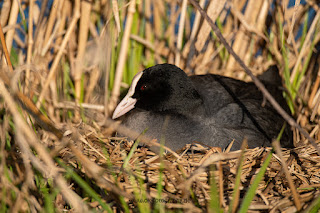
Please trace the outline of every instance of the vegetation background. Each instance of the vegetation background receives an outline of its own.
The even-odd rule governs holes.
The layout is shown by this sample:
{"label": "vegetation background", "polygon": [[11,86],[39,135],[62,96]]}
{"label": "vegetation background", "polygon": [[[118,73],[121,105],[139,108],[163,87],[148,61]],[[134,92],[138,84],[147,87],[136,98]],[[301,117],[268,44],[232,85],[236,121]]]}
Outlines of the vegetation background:
{"label": "vegetation background", "polygon": [[[138,148],[138,143],[114,136],[115,131],[133,134],[108,118],[118,102],[121,93],[127,88],[134,75],[145,68],[160,63],[173,63],[189,74],[215,73],[247,81],[251,79],[228,51],[196,8],[193,0],[72,0],[2,0],[0,4],[1,41],[0,102],[0,212],[59,212],[66,211],[85,212],[90,211],[125,212],[175,211],[246,212],[264,211],[269,212],[317,212],[320,207],[320,162],[319,151],[297,128],[293,126],[295,150],[281,149],[275,141],[274,148],[245,149],[233,152],[195,145],[195,152],[188,152],[190,145],[181,153],[170,152],[166,155],[157,155],[146,148]],[[219,29],[226,40],[255,75],[261,74],[271,65],[277,65],[283,78],[284,94],[296,122],[319,144],[320,84],[319,47],[320,13],[318,1],[260,0],[219,0],[211,1],[199,0],[198,2]]]}

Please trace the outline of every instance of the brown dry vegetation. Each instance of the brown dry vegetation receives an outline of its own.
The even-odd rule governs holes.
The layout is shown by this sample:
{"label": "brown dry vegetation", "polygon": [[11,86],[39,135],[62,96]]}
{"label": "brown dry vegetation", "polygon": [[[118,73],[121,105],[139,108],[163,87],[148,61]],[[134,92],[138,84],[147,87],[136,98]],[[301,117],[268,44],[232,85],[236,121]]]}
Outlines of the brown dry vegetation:
{"label": "brown dry vegetation", "polygon": [[274,1],[252,0],[231,1],[227,0],[199,1],[209,17],[216,23],[225,39],[255,75],[260,74],[273,64],[278,65],[286,91],[285,95],[295,120],[288,121],[293,127],[295,149],[289,150],[281,149],[276,141],[273,148],[245,149],[233,152],[199,145],[188,146],[180,153],[168,151],[166,155],[157,155],[145,147],[137,147],[137,143],[122,138],[112,137],[116,131],[131,135],[135,134],[109,119],[110,114],[118,102],[121,91],[127,87],[135,73],[149,66],[164,62],[176,64],[190,74],[215,73],[247,81],[252,80],[214,33],[208,23],[193,5],[195,1],[181,0],[132,0],[128,1],[88,0],[43,0],[40,8],[38,1],[30,0],[1,1],[1,31],[0,110],[0,212],[60,212],[64,211],[85,212],[90,210],[113,212],[183,211],[198,212],[207,211],[294,212],[298,211],[315,212],[320,208],[320,154],[315,143],[319,144],[320,88],[319,44],[320,36],[320,11],[318,1],[308,0],[304,2],[281,0]]}

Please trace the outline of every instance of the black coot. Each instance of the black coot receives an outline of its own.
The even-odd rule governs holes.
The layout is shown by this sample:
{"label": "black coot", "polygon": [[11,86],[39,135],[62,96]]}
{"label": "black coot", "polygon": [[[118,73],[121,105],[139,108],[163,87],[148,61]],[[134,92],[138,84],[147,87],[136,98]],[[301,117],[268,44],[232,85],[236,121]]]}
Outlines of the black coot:
{"label": "black coot", "polygon": [[[149,68],[137,74],[134,78],[127,94],[114,111],[113,119],[122,116],[124,125],[138,132],[142,132],[147,129],[146,135],[159,140],[163,135],[165,139],[165,145],[175,150],[182,149],[186,143],[200,142],[209,146],[225,148],[234,140],[232,150],[239,149],[244,138],[248,139],[248,147],[271,146],[271,140],[277,137],[285,121],[268,102],[263,105],[264,100],[262,94],[253,83],[248,83],[230,78],[212,74],[188,76],[179,68],[170,64],[161,64]],[[277,72],[271,69],[260,77],[267,88],[279,103],[288,110],[286,103],[279,88],[280,78]],[[283,146],[288,147],[292,146],[292,133],[288,126],[284,132],[281,141]],[[166,118],[168,118],[167,126],[163,126]],[[273,82],[270,78],[275,78]]]}

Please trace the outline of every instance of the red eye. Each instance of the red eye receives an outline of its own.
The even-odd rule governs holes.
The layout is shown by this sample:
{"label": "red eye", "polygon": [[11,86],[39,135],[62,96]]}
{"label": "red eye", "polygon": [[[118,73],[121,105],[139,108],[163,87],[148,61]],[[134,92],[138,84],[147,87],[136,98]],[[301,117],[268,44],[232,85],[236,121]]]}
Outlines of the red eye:
{"label": "red eye", "polygon": [[140,88],[141,91],[143,91],[148,87],[146,85],[142,85]]}

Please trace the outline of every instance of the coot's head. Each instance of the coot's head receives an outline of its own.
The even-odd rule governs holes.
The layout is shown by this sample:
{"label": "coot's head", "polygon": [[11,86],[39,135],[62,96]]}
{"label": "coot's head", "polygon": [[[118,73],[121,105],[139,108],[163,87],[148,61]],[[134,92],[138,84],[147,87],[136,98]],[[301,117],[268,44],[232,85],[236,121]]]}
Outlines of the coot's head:
{"label": "coot's head", "polygon": [[170,64],[160,64],[146,69],[135,76],[129,89],[127,94],[116,108],[113,115],[113,119],[117,118],[125,114],[134,108],[138,108],[149,111],[158,112],[164,112],[181,113],[181,114],[201,101],[200,97],[188,76],[179,68]]}

